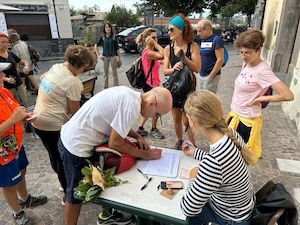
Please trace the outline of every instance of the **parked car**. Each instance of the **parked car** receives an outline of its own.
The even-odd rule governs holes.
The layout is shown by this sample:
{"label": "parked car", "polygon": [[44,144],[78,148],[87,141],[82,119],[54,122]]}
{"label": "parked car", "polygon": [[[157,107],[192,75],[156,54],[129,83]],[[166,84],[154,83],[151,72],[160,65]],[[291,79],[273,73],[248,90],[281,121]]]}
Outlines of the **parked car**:
{"label": "parked car", "polygon": [[[145,30],[149,26],[139,25],[141,26],[132,27],[128,28],[117,34],[117,36],[119,43],[119,47],[123,49],[125,52],[129,52],[132,50],[134,50],[136,52],[141,52],[140,48],[137,45],[135,41],[136,37]],[[163,32],[161,29],[153,27],[156,31],[158,36],[158,43],[163,47],[169,44],[170,43],[170,39],[168,34]]]}

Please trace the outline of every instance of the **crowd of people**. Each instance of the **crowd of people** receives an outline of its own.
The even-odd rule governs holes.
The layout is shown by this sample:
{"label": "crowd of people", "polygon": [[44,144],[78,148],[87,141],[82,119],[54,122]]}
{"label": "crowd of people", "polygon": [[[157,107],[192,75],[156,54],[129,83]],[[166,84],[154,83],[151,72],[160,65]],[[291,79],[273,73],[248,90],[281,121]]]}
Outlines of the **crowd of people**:
{"label": "crowd of people", "polygon": [[[238,36],[234,43],[244,64],[235,82],[230,112],[225,119],[221,100],[217,95],[224,55],[224,44],[218,36],[213,34],[211,21],[204,19],[197,24],[197,33],[201,39],[200,47],[194,40],[192,27],[188,19],[180,13],[171,19],[168,25],[168,32],[171,43],[164,48],[158,44],[156,29],[147,28],[136,39],[137,44],[141,45],[143,50],[141,55],[144,74],[147,78],[143,93],[119,85],[117,69],[122,63],[117,39],[109,22],[104,23],[101,37],[94,49],[98,59],[104,61],[104,89],[81,106],[80,102],[83,86],[78,76],[94,65],[95,61],[88,48],[79,45],[68,47],[65,53],[64,62],[54,65],[36,82],[26,42],[20,40],[20,35],[15,31],[11,31],[8,36],[0,32],[0,111],[0,124],[1,148],[0,157],[0,182],[5,200],[13,212],[13,219],[16,224],[31,225],[22,208],[44,204],[47,200],[47,196],[35,196],[28,193],[26,186],[25,173],[28,162],[22,141],[22,121],[30,121],[35,131],[41,139],[49,155],[51,166],[56,173],[64,192],[64,224],[69,225],[76,225],[79,217],[82,201],[74,198],[74,189],[82,178],[81,169],[87,165],[86,159],[92,159],[95,152],[95,146],[107,143],[109,148],[134,157],[149,160],[161,158],[162,149],[152,148],[144,138],[149,132],[144,129],[144,125],[148,118],[152,118],[151,136],[162,140],[164,136],[157,127],[158,118],[171,111],[176,139],[173,147],[200,161],[199,165],[190,171],[190,182],[181,200],[180,206],[190,225],[212,222],[219,224],[251,225],[255,201],[254,191],[249,170],[250,165],[255,166],[261,155],[262,102],[293,101],[293,94],[286,85],[277,78],[268,65],[260,56],[264,40],[262,32],[256,29],[249,29]],[[184,96],[176,97],[166,88],[160,86],[160,63],[165,76],[171,76],[176,71],[182,70],[184,66],[199,76],[200,90],[189,93]],[[97,218],[97,224],[129,224],[133,217],[111,208],[104,208]],[[26,112],[25,76],[31,81],[34,88],[38,93],[33,113]],[[198,149],[194,134],[201,134],[210,144],[209,150]],[[109,73],[109,63],[112,67],[114,87],[108,88]],[[134,147],[125,141],[126,136],[136,139],[138,147]],[[277,92],[272,95],[264,95],[269,86]],[[188,133],[188,140],[183,140],[183,125]],[[103,54],[98,53],[97,45],[103,45]],[[182,51],[184,55],[185,64],[179,59]],[[132,129],[136,124],[141,116],[137,131]],[[8,49],[10,41],[12,48]]]}

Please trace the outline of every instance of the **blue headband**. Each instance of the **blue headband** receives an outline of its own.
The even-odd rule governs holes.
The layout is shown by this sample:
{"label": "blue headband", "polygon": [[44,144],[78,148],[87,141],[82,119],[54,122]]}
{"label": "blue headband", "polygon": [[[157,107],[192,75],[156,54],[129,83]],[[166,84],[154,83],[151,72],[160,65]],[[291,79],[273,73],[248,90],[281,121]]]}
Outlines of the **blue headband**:
{"label": "blue headband", "polygon": [[179,16],[177,16],[173,18],[169,23],[169,25],[173,25],[177,27],[182,31],[186,30],[185,29],[185,25],[184,27],[185,23],[184,20]]}

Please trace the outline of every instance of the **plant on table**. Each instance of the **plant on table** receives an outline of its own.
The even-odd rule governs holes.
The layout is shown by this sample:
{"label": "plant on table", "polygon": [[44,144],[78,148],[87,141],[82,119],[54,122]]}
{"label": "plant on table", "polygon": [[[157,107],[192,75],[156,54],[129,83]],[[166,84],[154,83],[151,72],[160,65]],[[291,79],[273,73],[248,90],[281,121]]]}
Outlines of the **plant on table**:
{"label": "plant on table", "polygon": [[105,170],[101,169],[98,165],[97,167],[93,166],[91,162],[87,160],[89,166],[85,166],[81,171],[84,176],[83,180],[80,181],[78,186],[74,189],[74,193],[76,197],[80,199],[84,199],[86,201],[90,201],[100,195],[103,190],[104,192],[106,187],[107,188],[121,184],[128,183],[128,181],[123,181],[118,178],[114,176],[116,168],[117,167],[115,167]]}

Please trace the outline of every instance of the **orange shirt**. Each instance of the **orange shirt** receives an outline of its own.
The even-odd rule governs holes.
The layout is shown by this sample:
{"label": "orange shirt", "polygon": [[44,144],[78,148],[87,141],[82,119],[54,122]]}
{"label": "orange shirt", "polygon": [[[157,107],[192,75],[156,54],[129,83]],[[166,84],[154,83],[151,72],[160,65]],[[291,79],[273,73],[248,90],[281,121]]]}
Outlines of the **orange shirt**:
{"label": "orange shirt", "polygon": [[[8,90],[4,88],[0,88],[0,124],[2,123],[9,118],[12,114],[15,108],[19,106],[19,103],[13,97]],[[18,147],[18,151],[19,151],[22,145],[23,130],[21,122],[17,122],[14,126],[10,127],[0,138],[6,137],[7,135],[11,134],[15,134],[17,141]],[[8,159],[4,160],[1,156],[0,159],[0,165],[4,165],[8,163],[14,159],[15,155],[8,155]]]}

